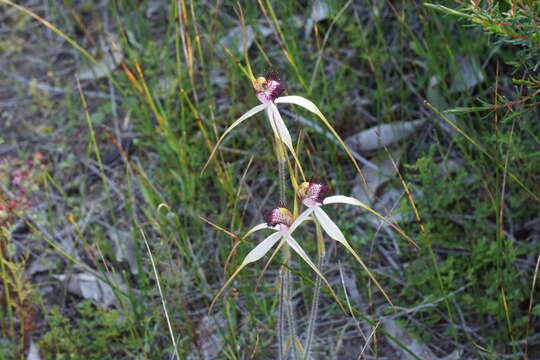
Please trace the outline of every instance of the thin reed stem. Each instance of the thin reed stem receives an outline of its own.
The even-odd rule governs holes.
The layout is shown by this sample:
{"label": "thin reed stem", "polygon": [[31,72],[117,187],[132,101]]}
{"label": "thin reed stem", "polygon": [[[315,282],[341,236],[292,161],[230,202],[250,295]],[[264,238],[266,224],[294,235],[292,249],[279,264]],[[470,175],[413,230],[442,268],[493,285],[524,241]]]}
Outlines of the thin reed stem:
{"label": "thin reed stem", "polygon": [[283,144],[280,140],[276,138],[275,143],[276,152],[278,163],[278,177],[279,175],[278,184],[279,188],[280,202],[282,205],[286,204],[286,197],[285,193],[286,183],[285,185],[286,179],[285,171],[286,165],[286,156],[285,150]]}
{"label": "thin reed stem", "polygon": [[[319,304],[321,286],[322,282],[322,277],[317,277],[315,282],[315,286],[313,294],[313,300],[309,318],[308,325],[306,341],[304,348],[304,355],[303,359],[305,360],[309,359],[309,355],[311,347],[313,340],[317,317],[317,312]],[[321,228],[319,223],[315,221],[316,229],[317,245],[318,253],[318,257],[317,268],[322,269],[323,264],[325,255],[324,240]]]}
{"label": "thin reed stem", "polygon": [[[307,333],[306,342],[304,348],[304,355],[303,359],[308,360],[314,335],[315,326],[316,326],[317,315],[319,303],[322,280],[320,277],[317,277],[315,283],[313,294],[313,300],[310,312],[310,317],[309,317]],[[324,256],[325,255],[319,254],[317,265],[318,268],[321,269],[323,264]]]}
{"label": "thin reed stem", "polygon": [[278,342],[278,359],[283,360],[285,343],[285,321],[284,308],[285,296],[284,279],[284,275],[283,271],[279,271],[279,279],[280,299],[278,307],[278,322],[277,326],[278,326],[277,332]]}
{"label": "thin reed stem", "polygon": [[176,340],[171,323],[166,305],[166,302],[162,290],[157,270],[155,264],[153,256],[145,235],[141,229],[141,234],[143,238],[151,263],[153,271],[155,276],[157,288],[160,296],[165,317],[173,347],[173,353],[177,360],[181,360],[178,353]]}
{"label": "thin reed stem", "polygon": [[288,268],[286,268],[284,277],[286,281],[286,294],[285,299],[287,307],[287,315],[289,336],[291,339],[291,350],[293,355],[293,359],[299,360],[298,356],[298,352],[296,346],[296,340],[297,338],[296,333],[295,320],[294,309],[292,301],[292,287],[293,283],[292,279],[291,272]]}

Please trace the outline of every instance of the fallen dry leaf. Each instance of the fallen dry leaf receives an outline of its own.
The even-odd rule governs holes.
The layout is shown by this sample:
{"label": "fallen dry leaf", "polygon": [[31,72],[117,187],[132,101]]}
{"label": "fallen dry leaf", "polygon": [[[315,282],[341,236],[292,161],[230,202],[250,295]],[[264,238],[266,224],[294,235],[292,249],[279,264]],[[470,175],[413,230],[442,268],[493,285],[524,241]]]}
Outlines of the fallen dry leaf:
{"label": "fallen dry leaf", "polygon": [[[437,76],[430,77],[428,88],[426,94],[427,96],[427,100],[436,108],[440,111],[443,111],[449,107],[444,97],[442,96],[439,84],[440,80]],[[446,131],[449,135],[454,136],[459,135],[459,133],[442,119],[438,116],[434,114],[434,119],[444,131]],[[456,118],[454,114],[444,114],[450,122],[456,123]]]}
{"label": "fallen dry leaf", "polygon": [[[392,178],[395,174],[395,169],[391,160],[385,152],[380,158],[372,159],[370,162],[377,166],[377,170],[366,166],[362,170],[365,179],[367,184],[367,194],[364,184],[359,180],[354,186],[352,192],[354,197],[368,205],[371,205],[374,199],[374,196],[379,187]],[[397,165],[399,164],[402,151],[401,149],[397,149],[391,152],[392,158]]]}
{"label": "fallen dry leaf", "polygon": [[[407,332],[407,330],[397,325],[396,321],[389,319],[382,320],[382,325],[389,334],[397,339],[419,358],[423,360],[455,360],[459,359],[459,352],[457,349],[445,357],[437,357],[428,346],[417,341]],[[389,342],[395,350],[397,354],[402,355],[398,358],[405,360],[414,360],[417,358],[405,351],[394,342]]]}
{"label": "fallen dry leaf", "polygon": [[[114,305],[118,305],[116,296],[111,286],[99,279],[94,275],[90,273],[79,273],[72,275],[58,275],[56,278],[66,283],[67,289],[69,292],[85,299],[91,300],[95,305],[108,308]],[[115,283],[119,283],[118,279]]]}
{"label": "fallen dry leaf", "polygon": [[457,59],[457,64],[459,71],[453,72],[452,77],[452,82],[450,88],[451,93],[464,91],[469,90],[473,88],[477,85],[481,83],[485,80],[485,76],[478,59],[476,56],[459,56]]}
{"label": "fallen dry leaf", "polygon": [[346,144],[356,151],[367,151],[376,150],[396,143],[412,135],[415,131],[417,129],[424,124],[425,120],[416,120],[414,121],[406,121],[396,122],[389,124],[379,125],[360,132],[346,139]]}
{"label": "fallen dry leaf", "polygon": [[226,327],[227,322],[223,315],[219,314],[216,314],[211,316],[205,315],[201,320],[197,329],[198,343],[198,348],[197,352],[188,356],[188,360],[193,360],[197,359],[210,360],[217,359],[220,354],[223,347],[223,340],[220,334],[221,334],[220,328]]}

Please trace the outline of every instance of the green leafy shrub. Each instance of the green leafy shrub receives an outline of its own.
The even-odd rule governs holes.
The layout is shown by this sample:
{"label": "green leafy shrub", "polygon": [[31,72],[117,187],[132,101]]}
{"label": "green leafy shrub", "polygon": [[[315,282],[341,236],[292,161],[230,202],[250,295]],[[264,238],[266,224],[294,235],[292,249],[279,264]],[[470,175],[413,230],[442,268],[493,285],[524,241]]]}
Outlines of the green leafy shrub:
{"label": "green leafy shrub", "polygon": [[[426,232],[422,246],[421,256],[406,267],[408,286],[403,289],[403,296],[417,306],[428,303],[436,305],[423,308],[421,317],[429,324],[446,324],[448,334],[452,334],[459,313],[466,323],[484,324],[481,332],[486,340],[497,346],[495,339],[506,340],[507,333],[500,333],[500,329],[505,327],[506,317],[512,319],[512,330],[522,335],[525,331],[527,313],[524,306],[528,301],[530,284],[516,264],[517,259],[532,250],[528,242],[512,241],[499,233],[493,215],[497,213],[496,208],[485,196],[485,182],[467,168],[470,164],[454,173],[449,173],[436,163],[445,163],[435,157],[435,145],[430,152],[412,165],[407,166],[408,178],[415,184],[410,188],[413,192],[418,191],[415,201],[422,218]],[[445,307],[444,297],[451,297],[449,314]],[[468,336],[465,331],[456,331],[457,338]],[[433,265],[433,256],[437,262],[440,281]],[[506,312],[502,294],[503,290],[508,306],[508,314]],[[422,332],[420,336],[429,341],[429,332]],[[428,298],[416,294],[431,294]],[[455,317],[452,322],[444,317]],[[497,327],[488,325],[501,322]],[[433,255],[430,254],[429,248],[433,249]],[[526,201],[522,197],[521,206]]]}
{"label": "green leafy shrub", "polygon": [[89,301],[84,301],[79,305],[76,323],[61,314],[58,308],[53,307],[50,312],[48,318],[49,331],[44,334],[39,344],[45,359],[68,359],[72,360],[111,359],[118,359],[130,353],[140,354],[141,350],[129,335],[130,327],[126,320],[120,312],[116,310],[112,311],[94,307]]}

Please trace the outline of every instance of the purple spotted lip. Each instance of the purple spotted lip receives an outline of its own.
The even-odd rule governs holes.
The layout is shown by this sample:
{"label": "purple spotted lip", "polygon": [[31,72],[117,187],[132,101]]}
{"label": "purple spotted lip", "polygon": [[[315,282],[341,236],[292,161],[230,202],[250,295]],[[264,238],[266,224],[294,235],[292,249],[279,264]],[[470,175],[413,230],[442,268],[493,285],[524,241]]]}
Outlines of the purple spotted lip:
{"label": "purple spotted lip", "polygon": [[260,77],[255,80],[254,85],[255,93],[257,97],[261,103],[266,104],[273,102],[276,99],[281,96],[285,89],[276,72],[272,71],[267,73],[265,77]]}

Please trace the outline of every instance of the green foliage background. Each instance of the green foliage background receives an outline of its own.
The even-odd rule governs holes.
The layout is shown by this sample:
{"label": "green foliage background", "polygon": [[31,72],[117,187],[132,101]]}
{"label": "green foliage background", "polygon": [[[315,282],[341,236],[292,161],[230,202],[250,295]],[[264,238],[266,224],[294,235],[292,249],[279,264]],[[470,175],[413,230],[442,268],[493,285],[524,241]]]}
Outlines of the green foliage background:
{"label": "green foliage background", "polygon": [[[351,302],[362,325],[394,318],[415,341],[425,343],[439,358],[454,353],[463,358],[533,357],[540,347],[533,336],[539,330],[538,289],[532,287],[539,247],[540,149],[537,76],[539,7],[522,1],[443,2],[434,5],[408,1],[325,1],[329,13],[305,34],[305,24],[317,2],[278,1],[202,2],[113,1],[96,4],[90,1],[21,2],[27,9],[40,15],[99,60],[107,56],[99,44],[105,34],[115,34],[125,57],[106,77],[81,81],[86,107],[76,86],[75,73],[92,63],[54,31],[2,1],[1,71],[5,76],[0,82],[6,92],[0,137],[9,150],[0,169],[4,179],[0,201],[6,205],[16,191],[10,179],[19,162],[39,150],[46,158],[31,202],[41,207],[14,209],[1,225],[2,277],[0,358],[23,358],[32,340],[38,344],[44,359],[170,358],[173,349],[144,238],[152,250],[181,359],[206,359],[210,350],[219,359],[271,359],[276,349],[276,261],[255,287],[263,266],[253,265],[242,272],[211,316],[205,315],[212,297],[259,238],[240,245],[229,260],[234,240],[203,221],[202,217],[241,237],[249,227],[262,221],[265,212],[278,200],[272,136],[262,115],[251,120],[234,132],[204,175],[199,174],[216,139],[231,122],[257,103],[249,80],[240,70],[247,65],[241,50],[241,37],[224,42],[233,29],[238,35],[243,22],[252,29],[253,41],[247,55],[256,76],[274,68],[286,82],[287,93],[302,95],[316,103],[344,139],[376,125],[424,119],[425,126],[389,150],[400,149],[399,170],[419,213],[419,220],[397,175],[378,189],[377,198],[394,188],[402,192],[394,207],[407,219],[399,224],[421,247],[417,252],[404,241],[373,226],[365,217],[340,207],[331,213],[373,270],[399,308],[394,315],[347,252],[332,247],[324,270],[342,298],[346,299],[340,274],[349,273],[360,294]],[[301,158],[310,176],[327,180],[335,194],[350,194],[359,183],[354,168],[340,148],[299,117],[317,123],[309,113],[287,108],[286,120],[294,139],[301,139]],[[329,296],[322,294],[314,358],[356,359],[362,338],[351,317],[342,314]],[[117,299],[115,309],[104,309],[68,291],[57,275],[93,272],[113,289]],[[298,328],[304,330],[312,298],[313,278],[309,268],[299,262],[294,266]],[[370,356],[392,357],[395,342],[381,324],[380,335],[367,351]],[[118,240],[134,250],[127,258],[117,257]],[[371,160],[388,157],[385,149],[361,153]],[[12,236],[19,222],[30,223],[26,236]],[[26,270],[37,260],[47,267],[34,274]],[[37,310],[27,328],[22,318],[29,309]],[[75,245],[67,254],[63,249],[62,235]],[[305,242],[306,250],[314,254],[315,244]]]}

